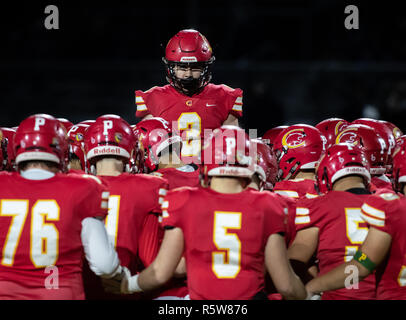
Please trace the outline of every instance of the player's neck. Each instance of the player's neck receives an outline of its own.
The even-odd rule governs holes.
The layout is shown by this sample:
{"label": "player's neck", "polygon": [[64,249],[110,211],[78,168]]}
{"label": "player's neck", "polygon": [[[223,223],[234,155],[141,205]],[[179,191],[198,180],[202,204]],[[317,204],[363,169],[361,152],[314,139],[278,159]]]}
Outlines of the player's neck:
{"label": "player's neck", "polygon": [[106,158],[106,159],[99,160],[96,164],[96,173],[97,175],[110,176],[117,176],[122,174],[123,173],[124,165],[122,161],[115,159],[110,158]]}
{"label": "player's neck", "polygon": [[210,184],[210,188],[215,191],[221,193],[229,194],[242,192],[247,186],[247,184],[244,179],[237,178],[231,177],[212,177],[211,180]]}
{"label": "player's neck", "polygon": [[260,180],[257,174],[254,174],[251,181],[247,187],[247,188],[251,188],[259,191],[260,189]]}
{"label": "player's neck", "polygon": [[333,190],[338,191],[345,191],[354,188],[365,188],[364,182],[362,177],[358,176],[347,176],[349,177],[344,177],[334,182],[333,186]]}
{"label": "player's neck", "polygon": [[294,179],[306,179],[315,180],[315,175],[314,171],[299,171],[295,177]]}

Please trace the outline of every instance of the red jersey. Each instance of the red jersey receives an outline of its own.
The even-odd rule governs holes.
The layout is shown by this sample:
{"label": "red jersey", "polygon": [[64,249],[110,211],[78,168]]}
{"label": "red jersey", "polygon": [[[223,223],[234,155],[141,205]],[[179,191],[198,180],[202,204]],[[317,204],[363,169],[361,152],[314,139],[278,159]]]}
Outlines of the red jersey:
{"label": "red jersey", "polygon": [[379,189],[385,189],[387,193],[388,192],[393,192],[391,181],[384,175],[383,175],[379,177],[377,176],[372,176],[371,178],[370,189],[372,192],[376,192]]}
{"label": "red jersey", "polygon": [[204,129],[209,129],[213,130],[221,126],[228,117],[230,113],[239,119],[242,115],[242,97],[243,93],[241,89],[234,89],[224,85],[208,84],[200,93],[190,97],[180,93],[170,85],[166,85],[162,87],[154,87],[144,92],[139,90],[135,91],[137,108],[136,117],[141,118],[149,114],[155,117],[161,117],[168,121],[180,134],[185,142],[182,147],[182,158],[186,163],[190,163],[192,159],[196,159],[200,152],[201,146],[205,133]]}
{"label": "red jersey", "polygon": [[377,299],[382,300],[390,300],[388,299],[402,300],[406,300],[406,213],[406,199],[404,196],[393,193],[385,193],[369,197],[362,206],[362,217],[370,226],[387,233],[391,235],[392,239],[390,251],[385,261],[376,269],[377,287]]}
{"label": "red jersey", "polygon": [[162,207],[163,211],[163,225],[182,228],[184,237],[186,265],[188,272],[187,281],[191,300],[218,300],[252,299],[256,294],[264,289],[264,254],[265,246],[270,235],[285,231],[283,207],[272,197],[266,192],[258,192],[251,189],[247,189],[237,194],[227,194],[219,193],[209,188],[191,188],[185,187],[169,191]]}
{"label": "red jersey", "polygon": [[156,176],[161,177],[167,180],[169,184],[169,190],[184,186],[195,187],[199,185],[200,183],[199,177],[200,171],[198,168],[195,171],[189,172],[182,171],[175,168],[163,168],[165,169],[160,169],[150,174]]}
{"label": "red jersey", "polygon": [[306,198],[314,198],[318,196],[318,192],[315,188],[315,181],[310,179],[298,179],[294,180],[288,180],[280,181],[276,183],[273,189],[274,192],[291,198],[297,199],[305,197]]}
{"label": "red jersey", "polygon": [[[317,256],[319,263],[320,275],[324,274],[345,262],[351,260],[368,233],[368,229],[366,224],[361,217],[361,207],[363,203],[371,194],[356,194],[351,192],[337,191],[331,191],[324,195],[314,199],[302,199],[297,202],[296,216],[295,220],[297,233],[298,231],[316,226],[319,230],[318,238]],[[324,292],[322,296],[323,300],[355,300],[375,299],[375,280],[374,275],[370,275],[363,281],[359,283],[359,289],[341,289],[332,291]]]}
{"label": "red jersey", "polygon": [[[161,205],[167,190],[167,181],[164,179],[144,174],[135,174],[124,173],[118,176],[98,176],[107,187],[110,193],[108,204],[108,214],[105,220],[106,229],[110,240],[116,249],[121,265],[128,267],[133,274],[140,270],[139,259],[145,267],[152,262],[158,251],[158,217],[161,212]],[[88,299],[95,299],[114,298],[113,295],[105,294],[101,286],[99,278],[88,272],[84,278],[86,290],[86,295]]]}
{"label": "red jersey", "polygon": [[[82,220],[88,217],[103,217],[107,214],[108,202],[108,192],[97,178],[84,175],[71,175],[57,174],[51,178],[43,180],[29,180],[22,177],[16,172],[11,173],[1,172],[0,177],[0,185],[8,187],[1,188],[0,193],[1,204],[0,209],[0,244],[3,248],[0,265],[0,299],[84,299],[83,285],[81,276],[82,270],[82,258],[84,254],[81,239]],[[50,276],[47,266],[55,266],[58,273],[58,284],[59,290],[46,290],[47,277]]]}

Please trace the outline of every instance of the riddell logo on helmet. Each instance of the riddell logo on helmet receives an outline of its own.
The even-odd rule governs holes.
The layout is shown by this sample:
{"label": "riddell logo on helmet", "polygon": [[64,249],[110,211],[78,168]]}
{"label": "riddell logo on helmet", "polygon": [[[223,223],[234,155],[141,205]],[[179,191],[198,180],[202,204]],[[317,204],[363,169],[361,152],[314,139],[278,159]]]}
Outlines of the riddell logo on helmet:
{"label": "riddell logo on helmet", "polygon": [[196,57],[181,57],[180,62],[187,62],[185,63],[192,62],[198,62]]}
{"label": "riddell logo on helmet", "polygon": [[94,153],[95,157],[97,155],[114,154],[121,154],[120,148],[116,147],[105,147],[107,148],[100,149],[96,149],[95,148]]}

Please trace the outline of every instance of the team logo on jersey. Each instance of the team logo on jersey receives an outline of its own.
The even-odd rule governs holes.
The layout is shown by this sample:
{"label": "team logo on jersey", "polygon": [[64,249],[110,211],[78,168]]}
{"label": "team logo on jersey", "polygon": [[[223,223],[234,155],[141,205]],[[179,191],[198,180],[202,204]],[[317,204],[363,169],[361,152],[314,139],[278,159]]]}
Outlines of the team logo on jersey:
{"label": "team logo on jersey", "polygon": [[190,99],[185,102],[187,106],[191,107],[192,105],[192,100]]}
{"label": "team logo on jersey", "polygon": [[305,141],[303,139],[305,136],[304,129],[294,129],[289,131],[283,136],[282,141],[282,145],[290,149],[301,147],[305,145]]}
{"label": "team logo on jersey", "polygon": [[336,144],[341,143],[348,143],[354,145],[355,145],[358,143],[357,138],[357,134],[355,131],[357,130],[344,130],[337,136],[336,140]]}
{"label": "team logo on jersey", "polygon": [[115,132],[115,140],[118,144],[119,143],[121,142],[123,137],[121,133],[117,132],[116,134]]}

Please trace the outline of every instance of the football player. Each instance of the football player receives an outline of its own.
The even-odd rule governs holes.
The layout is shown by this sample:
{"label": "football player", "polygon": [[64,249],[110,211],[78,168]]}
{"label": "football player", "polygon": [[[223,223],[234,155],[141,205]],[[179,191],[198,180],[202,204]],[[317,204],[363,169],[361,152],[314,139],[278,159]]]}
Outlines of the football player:
{"label": "football player", "polygon": [[199,185],[199,169],[197,165],[193,164],[184,164],[180,158],[180,154],[182,145],[182,140],[175,130],[174,132],[168,122],[162,118],[157,117],[140,121],[133,129],[136,138],[135,159],[135,164],[138,172],[150,174],[165,178],[169,184],[169,189],[185,186],[189,186],[193,187]]}
{"label": "football player", "polygon": [[272,149],[274,144],[275,139],[279,134],[282,131],[289,126],[283,125],[280,126],[274,127],[268,130],[263,134],[262,139],[265,143],[267,143]]}
{"label": "football player", "polygon": [[297,199],[303,197],[312,198],[317,197],[318,193],[315,187],[315,166],[325,148],[325,138],[318,129],[310,125],[304,124],[296,124],[284,129],[277,137],[273,147],[278,160],[281,181],[277,182],[274,187],[274,192]]}
{"label": "football player", "polygon": [[98,178],[81,175],[68,175],[60,173],[66,166],[67,152],[66,131],[54,117],[44,114],[38,114],[29,117],[20,123],[16,133],[14,149],[16,157],[17,172],[0,172],[0,184],[8,187],[0,189],[0,241],[2,248],[0,267],[0,299],[59,300],[85,299],[82,280],[82,257],[84,252],[91,269],[98,275],[107,277],[120,276],[122,269],[116,252],[110,244],[102,220],[107,213],[108,201],[108,192]]}
{"label": "football player", "polygon": [[283,234],[285,229],[283,219],[283,208],[266,192],[258,192],[247,187],[254,172],[254,162],[249,150],[250,146],[249,138],[243,130],[233,126],[224,126],[213,131],[212,137],[205,142],[202,175],[204,187],[200,186],[195,188],[185,187],[169,191],[162,206],[165,230],[165,235],[158,256],[150,266],[138,275],[126,278],[121,284],[121,290],[128,293],[156,288],[164,283],[171,277],[183,254],[185,252],[190,298],[211,300],[260,299],[266,298],[264,292],[264,265],[268,270],[277,289],[286,299],[302,299],[306,297],[302,283],[292,271],[287,258]]}
{"label": "football player", "polygon": [[406,200],[404,196],[406,192],[406,148],[396,149],[393,155],[393,166],[394,188],[396,192],[375,194],[366,199],[361,208],[362,219],[369,225],[365,239],[350,261],[341,264],[327,273],[308,282],[306,287],[311,294],[339,289],[345,287],[346,279],[349,275],[348,270],[356,270],[359,278],[359,288],[369,279],[372,273],[376,270],[377,285],[376,290],[378,300],[406,300],[406,236],[405,232],[406,226]]}
{"label": "football player", "polygon": [[[314,199],[302,199],[297,202],[295,223],[297,231],[295,239],[287,251],[293,266],[302,267],[301,270],[306,270],[307,264],[316,252],[319,263],[319,274],[324,274],[345,261],[351,260],[364,240],[368,230],[361,217],[361,207],[363,203],[371,194],[368,188],[370,177],[369,165],[364,151],[360,146],[342,143],[334,145],[327,149],[320,160],[316,170],[318,188],[325,194]],[[372,275],[359,286],[358,290],[353,290],[349,288],[331,291],[323,291],[322,300],[375,299],[375,285],[374,276]],[[311,278],[303,271],[298,271],[305,283]]]}
{"label": "football player", "polygon": [[[167,181],[161,178],[143,174],[130,174],[130,159],[134,150],[135,138],[131,127],[125,120],[116,115],[104,115],[97,118],[95,122],[86,129],[84,143],[86,158],[90,166],[90,171],[101,179],[106,185],[110,193],[109,200],[109,210],[105,222],[107,232],[111,242],[116,249],[122,265],[128,268],[133,272],[139,271],[142,267],[150,264],[157,253],[158,247],[158,217],[161,212],[161,205],[167,189]],[[100,281],[97,285],[94,277],[86,276],[85,280],[87,299],[109,299],[114,297],[103,292]]]}
{"label": "football player", "polygon": [[215,129],[224,124],[238,125],[238,120],[242,115],[242,99],[243,93],[241,89],[233,89],[223,84],[217,85],[211,83],[211,66],[215,59],[212,53],[212,49],[207,39],[198,31],[190,29],[180,31],[168,41],[163,61],[166,67],[166,77],[169,84],[161,87],[154,87],[144,92],[139,90],[135,91],[137,110],[135,116],[144,119],[151,117],[161,117],[168,121],[172,127],[178,131],[185,142],[182,149],[182,160],[188,163],[199,163],[198,158],[206,129]]}
{"label": "football player", "polygon": [[84,152],[84,136],[86,129],[90,126],[87,124],[83,124],[79,123],[71,127],[67,134],[68,138],[69,152],[69,160],[68,169],[72,172],[86,172],[87,169],[85,153]]}

